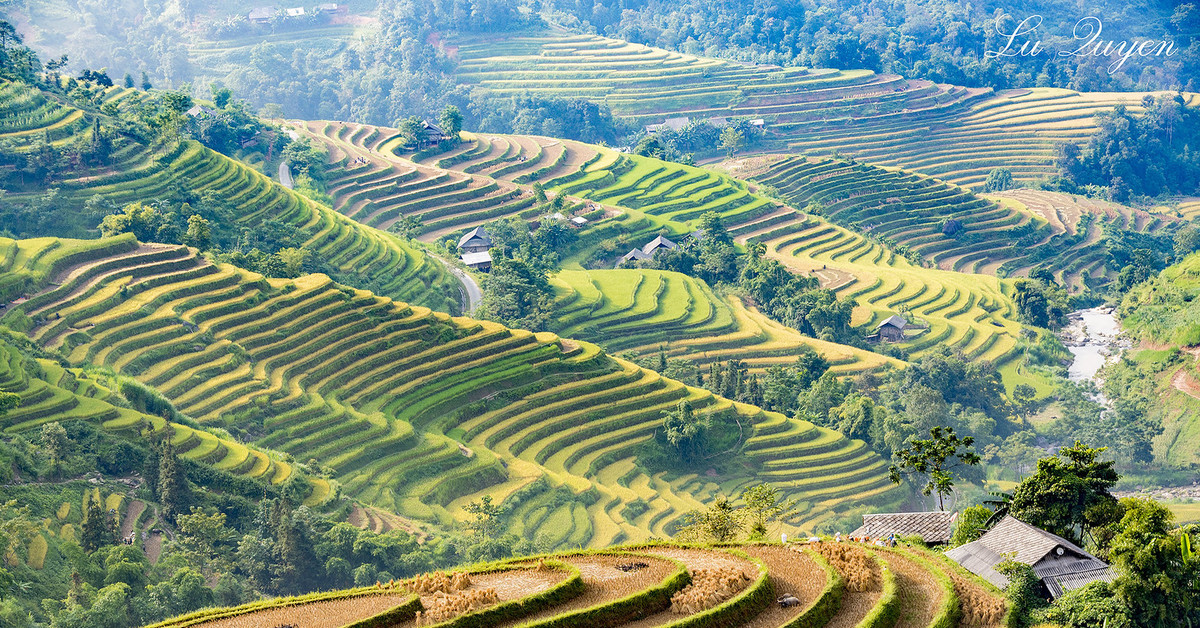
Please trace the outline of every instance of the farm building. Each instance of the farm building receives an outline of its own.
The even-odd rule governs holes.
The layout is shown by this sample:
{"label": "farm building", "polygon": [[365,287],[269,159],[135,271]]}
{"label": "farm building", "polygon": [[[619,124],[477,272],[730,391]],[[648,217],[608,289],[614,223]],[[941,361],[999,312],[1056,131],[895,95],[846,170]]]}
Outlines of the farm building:
{"label": "farm building", "polygon": [[677,248],[676,244],[670,240],[660,235],[653,240],[642,247],[642,252],[648,256],[653,256],[655,252],[661,249],[670,250]]}
{"label": "farm building", "polygon": [[646,254],[640,249],[634,248],[627,253],[617,262],[617,267],[620,267],[624,263],[628,261],[636,261],[648,259],[652,256]]}
{"label": "farm building", "polygon": [[186,111],[186,115],[193,118],[214,116],[218,113],[213,109],[197,104]]}
{"label": "farm building", "polygon": [[679,132],[690,124],[691,120],[689,117],[675,117],[673,118],[667,118],[663,123],[647,125],[644,127],[646,132],[651,134],[659,131],[668,130]]}
{"label": "farm building", "polygon": [[431,146],[450,139],[450,136],[440,127],[427,120],[422,120],[421,122],[423,137],[418,140],[422,147]]}
{"label": "farm building", "polygon": [[346,14],[348,10],[347,6],[343,4],[329,3],[323,3],[316,6],[315,11],[317,15],[333,15]]}
{"label": "farm building", "polygon": [[302,17],[306,15],[306,10],[302,7],[294,7],[285,9],[285,13],[287,17]]}
{"label": "farm building", "polygon": [[267,7],[257,7],[251,10],[248,15],[248,20],[255,23],[268,23],[274,16],[277,10],[274,6],[269,6]]}
{"label": "farm building", "polygon": [[863,515],[863,525],[850,533],[851,538],[865,538],[876,539],[887,538],[894,534],[897,538],[913,536],[920,536],[926,544],[935,545],[948,543],[951,538],[953,524],[957,518],[957,513],[945,512],[913,512],[911,513],[883,513]]}
{"label": "farm building", "polygon": [[589,221],[585,218],[581,216],[578,216],[571,218],[570,222],[573,226],[578,227],[582,227],[586,225]]}
{"label": "farm building", "polygon": [[632,260],[636,261],[652,258],[655,252],[659,250],[671,250],[677,248],[678,245],[672,241],[660,235],[645,245],[640,249],[633,249],[623,256],[617,263],[617,267],[626,262]]}
{"label": "farm building", "polygon": [[1007,585],[1007,577],[994,569],[998,564],[1008,559],[1031,566],[1051,598],[1057,598],[1067,591],[1079,588],[1091,582],[1100,580],[1111,582],[1116,575],[1107,564],[1066,539],[1020,521],[1012,516],[1006,516],[977,540],[945,552],[946,556],[954,560],[967,569],[1001,588]]}
{"label": "farm building", "polygon": [[461,254],[486,252],[492,245],[492,241],[483,226],[479,226],[461,237],[458,243],[458,248]]}
{"label": "farm building", "polygon": [[488,251],[472,253],[464,253],[461,257],[462,261],[469,267],[475,270],[484,271],[489,271],[492,264],[492,259]]}
{"label": "farm building", "polygon": [[908,326],[907,320],[897,315],[892,315],[877,326],[871,339],[882,341],[896,342],[900,342],[904,340],[904,331]]}

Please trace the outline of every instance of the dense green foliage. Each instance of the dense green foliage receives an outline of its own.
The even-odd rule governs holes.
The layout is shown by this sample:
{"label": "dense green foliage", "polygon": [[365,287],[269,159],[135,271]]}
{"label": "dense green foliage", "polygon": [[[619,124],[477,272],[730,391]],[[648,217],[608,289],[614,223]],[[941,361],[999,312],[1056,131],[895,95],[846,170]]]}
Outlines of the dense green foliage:
{"label": "dense green foliage", "polygon": [[[632,5],[614,0],[556,1],[549,3],[557,20],[571,27],[596,30],[612,37],[697,54],[732,57],[753,62],[847,69],[860,68],[971,86],[1011,87],[1050,86],[1090,90],[1118,88],[1169,89],[1197,82],[1196,24],[1200,19],[1194,4],[1185,4],[1173,12],[1171,5],[1145,1],[1129,3],[1106,2],[1089,4],[1086,14],[1069,2],[1016,2],[1001,7],[935,0],[878,3],[859,0],[821,0],[809,3],[748,3],[650,0]],[[1105,57],[1059,58],[1056,52],[1073,50],[1083,43],[1072,40],[1074,24],[1087,15],[1102,19],[1105,39],[1173,39],[1176,57],[1163,68],[1163,58],[1132,59],[1110,75],[1108,67],[1114,60]],[[985,51],[1003,50],[1006,38],[996,31],[1011,34],[1025,17],[1040,14],[1044,19],[1038,34],[1053,54],[1004,56],[997,59],[985,58]],[[1018,36],[1013,52],[1029,39]]]}
{"label": "dense green foliage", "polygon": [[1077,442],[1074,446],[1060,450],[1058,456],[1045,458],[1039,461],[1036,472],[1017,486],[1012,495],[1010,514],[1022,521],[1080,543],[1097,528],[1105,526],[1121,518],[1117,500],[1109,492],[1119,478],[1112,461],[1102,461],[1100,457],[1105,448],[1094,449]]}
{"label": "dense green foliage", "polygon": [[1200,121],[1200,111],[1187,106],[1183,96],[1178,94],[1158,97],[1146,96],[1143,103],[1146,110],[1144,115],[1134,115],[1123,106],[1116,107],[1114,111],[1097,114],[1098,128],[1082,149],[1076,144],[1067,144],[1061,147],[1056,163],[1062,174],[1076,189],[1091,186],[1103,187],[1111,198],[1119,202],[1126,202],[1133,196],[1156,196],[1164,194],[1196,194],[1200,189]]}

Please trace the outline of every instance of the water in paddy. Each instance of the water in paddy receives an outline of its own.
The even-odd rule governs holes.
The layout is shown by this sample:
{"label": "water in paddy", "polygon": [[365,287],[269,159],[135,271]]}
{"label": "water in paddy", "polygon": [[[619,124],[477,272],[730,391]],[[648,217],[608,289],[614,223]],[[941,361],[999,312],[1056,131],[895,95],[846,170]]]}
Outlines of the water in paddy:
{"label": "water in paddy", "polygon": [[1063,330],[1063,341],[1074,358],[1068,370],[1068,378],[1076,382],[1095,379],[1101,368],[1118,357],[1120,353],[1120,325],[1112,307],[1097,307],[1074,311],[1069,316],[1069,323]]}

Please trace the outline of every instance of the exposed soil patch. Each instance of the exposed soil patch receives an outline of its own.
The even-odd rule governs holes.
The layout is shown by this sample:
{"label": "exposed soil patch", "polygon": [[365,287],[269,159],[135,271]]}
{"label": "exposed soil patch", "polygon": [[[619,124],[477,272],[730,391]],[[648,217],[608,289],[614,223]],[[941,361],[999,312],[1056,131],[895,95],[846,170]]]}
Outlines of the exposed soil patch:
{"label": "exposed soil patch", "polygon": [[381,613],[398,605],[408,598],[408,594],[386,594],[362,596],[317,602],[290,607],[259,611],[239,616],[198,624],[202,628],[259,628],[284,625],[292,625],[298,628],[338,628],[352,622]]}
{"label": "exposed soil patch", "polygon": [[771,628],[781,626],[792,620],[814,603],[826,584],[826,573],[809,555],[780,546],[743,547],[745,553],[766,563],[771,574],[770,578],[776,597],[791,595],[799,599],[800,605],[786,608],[774,603],[744,626],[748,628]]}
{"label": "exposed soil patch", "polygon": [[[606,555],[590,555],[586,556],[568,556],[555,558],[579,568],[585,588],[583,594],[561,605],[499,626],[512,626],[568,613],[577,610],[611,602],[659,584],[675,570],[676,566],[669,561],[650,558]],[[618,566],[635,562],[645,563],[647,567],[626,571],[618,570]]]}

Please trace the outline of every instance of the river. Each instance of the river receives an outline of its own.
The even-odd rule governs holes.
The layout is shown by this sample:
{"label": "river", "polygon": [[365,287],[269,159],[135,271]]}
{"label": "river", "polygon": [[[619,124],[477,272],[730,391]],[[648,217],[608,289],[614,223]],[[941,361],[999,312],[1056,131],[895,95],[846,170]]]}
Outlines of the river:
{"label": "river", "polygon": [[1076,382],[1095,380],[1098,373],[1105,365],[1119,357],[1122,345],[1120,324],[1112,307],[1105,306],[1080,310],[1070,313],[1068,325],[1062,330],[1062,340],[1074,357],[1068,371],[1068,378]]}

